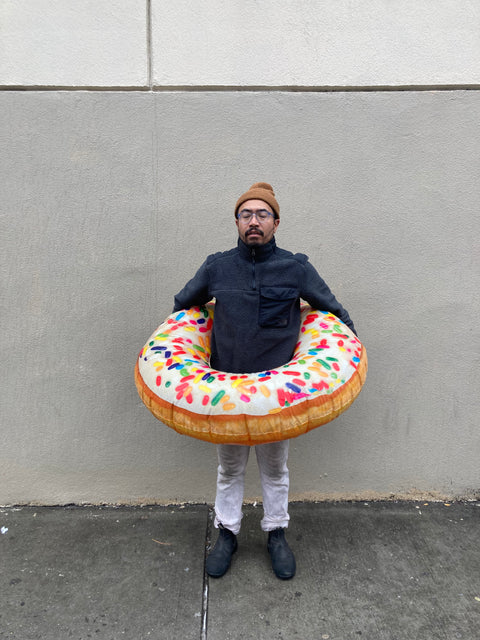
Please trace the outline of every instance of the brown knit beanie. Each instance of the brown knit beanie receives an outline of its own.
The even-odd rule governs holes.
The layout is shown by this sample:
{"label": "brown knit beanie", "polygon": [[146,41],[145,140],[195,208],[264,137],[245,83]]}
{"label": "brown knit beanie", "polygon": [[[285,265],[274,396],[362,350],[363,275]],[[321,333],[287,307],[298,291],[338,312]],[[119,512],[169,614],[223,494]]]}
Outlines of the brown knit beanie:
{"label": "brown knit beanie", "polygon": [[257,182],[251,186],[249,190],[245,193],[237,200],[234,213],[235,217],[241,204],[248,200],[257,199],[264,201],[271,207],[275,214],[275,218],[279,220],[279,206],[272,187],[270,184],[263,182]]}

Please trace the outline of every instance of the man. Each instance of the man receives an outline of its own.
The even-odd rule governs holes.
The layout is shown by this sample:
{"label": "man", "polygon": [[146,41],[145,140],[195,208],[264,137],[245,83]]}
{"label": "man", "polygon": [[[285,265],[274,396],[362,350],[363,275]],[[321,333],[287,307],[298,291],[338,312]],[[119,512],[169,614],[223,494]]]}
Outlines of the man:
{"label": "man", "polygon": [[[300,326],[300,298],[319,310],[332,312],[354,331],[354,326],[348,314],[303,254],[295,254],[277,247],[274,236],[279,224],[279,206],[271,186],[263,181],[255,184],[237,200],[234,212],[239,237],[237,247],[231,250],[210,255],[195,275],[175,298],[174,311],[205,304],[215,297],[215,310],[211,341],[211,368],[236,373],[260,372],[281,366],[291,359],[298,337]],[[289,475],[287,464],[289,440],[255,446],[262,487],[264,515],[261,524],[263,530],[268,533],[268,548],[274,573],[281,579],[293,578],[296,570],[295,558],[285,538],[285,530],[289,523],[288,504]],[[237,548],[237,536],[240,530],[245,472],[250,450],[250,446],[222,444],[217,446],[218,460],[217,490],[215,504],[215,527],[219,529],[218,539],[206,562],[207,573],[214,578],[224,575]]]}

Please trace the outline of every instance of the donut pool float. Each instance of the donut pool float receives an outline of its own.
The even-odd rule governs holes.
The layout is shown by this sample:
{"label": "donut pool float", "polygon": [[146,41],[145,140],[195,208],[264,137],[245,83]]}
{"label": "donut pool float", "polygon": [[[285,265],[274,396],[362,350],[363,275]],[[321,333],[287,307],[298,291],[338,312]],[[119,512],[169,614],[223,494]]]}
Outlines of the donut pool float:
{"label": "donut pool float", "polygon": [[273,370],[246,374],[234,374],[215,370],[209,367],[210,337],[213,324],[214,304],[209,304],[203,307],[194,307],[170,315],[151,336],[139,354],[135,368],[135,383],[141,399],[155,417],[178,432],[199,439],[216,443],[245,444],[252,445],[294,438],[334,419],[349,407],[360,392],[367,375],[367,357],[365,348],[352,331],[333,314],[315,310],[308,306],[302,306],[299,339],[292,358],[288,363]]}

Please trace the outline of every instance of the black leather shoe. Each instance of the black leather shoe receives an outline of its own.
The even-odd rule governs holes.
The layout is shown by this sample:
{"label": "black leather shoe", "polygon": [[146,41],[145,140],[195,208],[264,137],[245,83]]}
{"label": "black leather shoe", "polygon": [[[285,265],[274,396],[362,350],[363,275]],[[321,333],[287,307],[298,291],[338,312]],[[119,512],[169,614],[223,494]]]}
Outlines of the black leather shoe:
{"label": "black leather shoe", "polygon": [[280,528],[269,532],[267,547],[271,558],[272,566],[274,572],[277,577],[284,580],[292,578],[295,574],[296,568],[296,564],[294,555],[289,546],[285,538],[285,534],[284,529]]}
{"label": "black leather shoe", "polygon": [[236,536],[229,530],[220,525],[218,538],[212,550],[206,560],[206,571],[209,576],[217,578],[223,576],[227,571],[230,565],[232,556],[237,549],[238,546]]}

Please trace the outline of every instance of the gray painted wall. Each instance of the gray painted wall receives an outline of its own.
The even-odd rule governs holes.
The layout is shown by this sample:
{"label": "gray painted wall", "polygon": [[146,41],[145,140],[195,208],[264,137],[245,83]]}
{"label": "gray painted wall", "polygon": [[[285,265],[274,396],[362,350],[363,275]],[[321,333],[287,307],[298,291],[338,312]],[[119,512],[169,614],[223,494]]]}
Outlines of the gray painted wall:
{"label": "gray painted wall", "polygon": [[[236,241],[232,204],[253,181],[266,180],[274,186],[283,213],[276,241],[287,249],[306,252],[351,315],[370,356],[367,384],[354,405],[335,421],[291,442],[291,499],[368,498],[393,495],[452,498],[478,496],[480,447],[477,370],[479,362],[479,301],[480,91],[479,4],[472,1],[400,2],[393,12],[388,0],[371,0],[360,7],[346,0],[326,2],[321,13],[313,0],[279,3],[228,3],[212,0],[203,13],[192,11],[190,2],[65,0],[5,1],[1,7],[0,114],[0,264],[1,268],[0,397],[0,504],[89,502],[140,503],[214,500],[215,446],[178,435],[154,419],[138,398],[132,378],[136,355],[149,335],[171,310],[173,297],[209,253],[231,247]],[[261,494],[253,456],[245,494],[252,500]],[[266,23],[264,40],[254,46],[251,26]]]}
{"label": "gray painted wall", "polygon": [[[232,207],[238,195],[256,179],[269,180],[276,189],[283,213],[276,241],[288,249],[305,251],[351,314],[368,351],[370,368],[367,384],[354,406],[336,421],[291,442],[292,497],[352,496],[409,492],[472,495],[478,488],[478,395],[474,372],[478,363],[478,259],[479,145],[480,96],[479,92],[344,93],[179,93],[9,92],[0,94],[2,114],[2,334],[2,427],[1,502],[111,502],[212,500],[214,487],[215,447],[175,434],[153,418],[138,399],[133,383],[134,358],[148,336],[171,310],[173,296],[209,252],[230,247],[236,241]],[[258,495],[257,473],[250,473],[247,495]]]}

